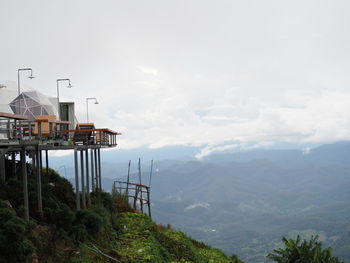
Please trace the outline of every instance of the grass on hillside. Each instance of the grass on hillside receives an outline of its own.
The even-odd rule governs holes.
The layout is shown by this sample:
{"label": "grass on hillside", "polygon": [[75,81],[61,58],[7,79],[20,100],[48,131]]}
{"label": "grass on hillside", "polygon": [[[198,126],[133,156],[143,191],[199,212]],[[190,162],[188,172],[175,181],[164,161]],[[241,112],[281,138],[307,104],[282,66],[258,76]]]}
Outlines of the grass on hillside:
{"label": "grass on hillside", "polygon": [[91,205],[88,209],[76,211],[74,204],[75,198],[72,186],[67,180],[61,177],[53,170],[49,169],[49,174],[42,179],[44,217],[37,213],[36,178],[35,172],[28,175],[30,216],[31,220],[27,221],[23,219],[23,206],[22,181],[15,178],[10,179],[7,183],[0,182],[0,263],[7,262],[40,262],[57,263],[61,262],[74,263],[97,263],[108,262],[139,263],[143,262],[156,263],[177,262],[210,263],[237,263],[237,259],[228,257],[218,249],[213,249],[200,242],[193,240],[180,231],[174,230],[169,226],[156,225],[147,215],[139,213],[132,208],[125,197],[117,194],[113,195],[99,191],[91,194]]}

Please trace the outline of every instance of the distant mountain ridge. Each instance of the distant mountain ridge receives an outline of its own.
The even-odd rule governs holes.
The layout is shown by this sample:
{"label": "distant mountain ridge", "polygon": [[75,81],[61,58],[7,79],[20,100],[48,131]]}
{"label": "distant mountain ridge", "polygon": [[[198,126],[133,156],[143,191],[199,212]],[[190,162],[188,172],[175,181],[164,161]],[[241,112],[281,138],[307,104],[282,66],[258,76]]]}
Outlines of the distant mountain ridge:
{"label": "distant mountain ridge", "polygon": [[242,153],[222,154],[214,154],[201,161],[186,162],[169,166],[153,178],[152,196],[154,201],[154,214],[159,221],[169,222],[197,238],[221,248],[227,252],[234,251],[245,261],[254,263],[265,262],[264,254],[275,246],[282,236],[292,236],[299,233],[307,237],[311,233],[321,235],[325,243],[333,247],[335,254],[350,262],[350,188],[350,142],[340,142],[333,144],[325,145],[311,150],[307,154],[300,150],[256,150]]}
{"label": "distant mountain ridge", "polygon": [[[244,261],[254,263],[265,262],[265,255],[279,244],[282,236],[295,237],[296,233],[308,238],[313,234],[319,234],[326,245],[334,247],[334,254],[349,263],[350,260],[350,142],[339,142],[325,145],[312,149],[298,150],[255,150],[233,153],[216,153],[208,156],[199,161],[191,158],[186,160],[155,160],[151,194],[153,215],[157,222],[170,223],[195,238],[222,249],[228,254],[237,253]],[[114,178],[125,178],[128,163],[109,163],[103,164],[104,184],[105,189],[110,189]],[[147,184],[149,179],[149,163],[143,162],[142,181]],[[136,181],[135,163],[131,179]]]}

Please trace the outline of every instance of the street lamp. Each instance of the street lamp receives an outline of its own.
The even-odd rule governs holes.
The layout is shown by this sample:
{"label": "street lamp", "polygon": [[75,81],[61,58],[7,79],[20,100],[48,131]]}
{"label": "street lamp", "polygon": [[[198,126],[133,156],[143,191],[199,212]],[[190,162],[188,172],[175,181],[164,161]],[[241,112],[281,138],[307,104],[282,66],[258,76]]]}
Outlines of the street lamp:
{"label": "street lamp", "polygon": [[[34,78],[33,74],[33,70],[30,68],[21,68],[19,69],[18,70],[18,83],[17,81],[18,87],[18,96],[20,96],[21,91],[20,86],[20,72],[25,71],[30,71],[30,76],[28,78],[32,79]],[[21,116],[21,98],[19,98],[18,103],[19,116],[20,114]],[[24,111],[23,112],[24,114]]]}
{"label": "street lamp", "polygon": [[86,98],[86,102],[87,114],[87,123],[89,123],[89,119],[88,108],[88,101],[91,100],[95,100],[95,103],[93,104],[99,104],[96,98]]}
{"label": "street lamp", "polygon": [[57,84],[57,96],[58,108],[59,120],[61,120],[61,112],[60,107],[59,92],[59,82],[60,82],[68,81],[68,85],[67,88],[71,88],[72,86],[70,81],[71,80],[67,78],[65,79],[58,79],[56,80]]}

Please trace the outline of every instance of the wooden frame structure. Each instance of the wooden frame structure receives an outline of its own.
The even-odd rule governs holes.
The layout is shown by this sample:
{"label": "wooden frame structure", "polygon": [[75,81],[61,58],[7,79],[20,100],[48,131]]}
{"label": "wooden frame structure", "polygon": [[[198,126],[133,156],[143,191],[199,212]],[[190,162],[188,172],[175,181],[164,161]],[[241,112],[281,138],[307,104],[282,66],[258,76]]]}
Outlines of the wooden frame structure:
{"label": "wooden frame structure", "polygon": [[[131,198],[133,202],[133,208],[136,209],[138,204],[142,214],[144,211],[144,205],[147,205],[148,209],[148,214],[151,218],[151,212],[150,191],[150,186],[149,186],[142,184],[133,183],[121,181],[114,181],[113,184],[112,192],[115,193],[119,193],[119,194],[127,197],[129,202],[129,198]],[[144,197],[143,193],[147,195]]]}

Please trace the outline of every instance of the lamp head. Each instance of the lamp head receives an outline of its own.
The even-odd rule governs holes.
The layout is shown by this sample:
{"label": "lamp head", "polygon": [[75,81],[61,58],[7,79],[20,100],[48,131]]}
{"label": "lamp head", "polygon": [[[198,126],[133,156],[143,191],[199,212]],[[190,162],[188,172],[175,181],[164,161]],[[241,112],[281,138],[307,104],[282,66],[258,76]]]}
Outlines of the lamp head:
{"label": "lamp head", "polygon": [[96,99],[94,104],[99,104],[99,103]]}
{"label": "lamp head", "polygon": [[70,82],[69,83],[67,87],[68,88],[72,88],[72,86]]}
{"label": "lamp head", "polygon": [[34,79],[36,77],[33,76],[33,72],[31,70],[31,73],[29,77],[27,78],[31,79]]}

